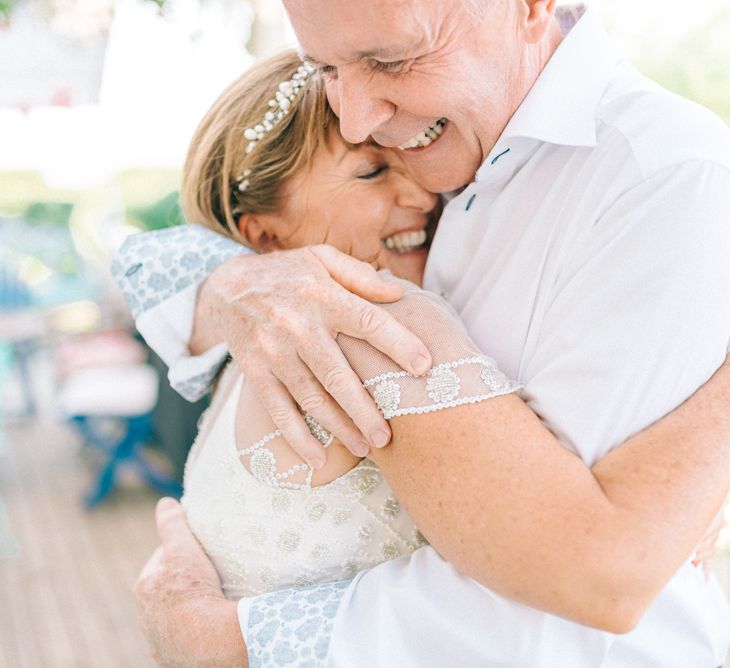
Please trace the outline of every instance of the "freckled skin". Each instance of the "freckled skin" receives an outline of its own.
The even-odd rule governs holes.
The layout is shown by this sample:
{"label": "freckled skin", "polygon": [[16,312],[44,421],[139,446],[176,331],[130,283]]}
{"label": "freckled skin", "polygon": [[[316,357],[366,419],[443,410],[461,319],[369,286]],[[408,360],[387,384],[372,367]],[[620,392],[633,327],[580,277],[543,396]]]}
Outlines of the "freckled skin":
{"label": "freckled skin", "polygon": [[340,118],[342,135],[350,142],[360,142],[371,136],[382,146],[396,147],[444,117],[450,120],[443,135],[428,151],[402,154],[417,180],[431,192],[448,192],[469,183],[561,39],[552,14],[554,3],[517,0],[486,1],[480,16],[466,2],[435,0],[353,2],[349,0],[285,0],[286,8],[305,54],[326,70],[328,98]]}

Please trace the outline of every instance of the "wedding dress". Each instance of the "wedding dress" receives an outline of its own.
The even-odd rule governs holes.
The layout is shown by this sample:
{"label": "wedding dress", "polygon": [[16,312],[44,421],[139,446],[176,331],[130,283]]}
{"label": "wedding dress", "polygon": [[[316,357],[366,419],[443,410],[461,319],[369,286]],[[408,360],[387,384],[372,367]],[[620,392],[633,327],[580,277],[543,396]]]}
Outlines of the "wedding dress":
{"label": "wedding dress", "polygon": [[[312,486],[312,471],[290,450],[264,409],[253,397],[238,403],[247,388],[238,367],[231,363],[224,373],[190,455],[185,472],[183,504],[191,528],[216,567],[225,593],[231,600],[289,587],[346,579],[381,562],[410,554],[426,542],[393,494],[376,465],[368,459],[361,460],[353,469],[325,485]],[[494,361],[476,349],[452,308],[439,297],[387,275],[407,288],[402,300],[383,306],[423,341],[433,356],[433,369],[424,377],[416,378],[399,369],[390,359],[364,342],[340,334],[337,342],[387,420],[406,414],[431,412],[507,394],[518,389],[497,367]],[[313,435],[327,446],[332,437],[308,415],[304,417]]]}

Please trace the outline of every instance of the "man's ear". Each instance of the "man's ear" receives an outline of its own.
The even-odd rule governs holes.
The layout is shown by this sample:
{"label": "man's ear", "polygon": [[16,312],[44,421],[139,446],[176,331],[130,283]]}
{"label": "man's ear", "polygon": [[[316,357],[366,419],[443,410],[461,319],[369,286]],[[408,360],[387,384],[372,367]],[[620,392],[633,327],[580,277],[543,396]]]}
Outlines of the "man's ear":
{"label": "man's ear", "polygon": [[521,0],[523,25],[528,43],[536,43],[541,41],[548,32],[554,20],[556,5],[556,0]]}
{"label": "man's ear", "polygon": [[268,216],[249,213],[245,213],[238,217],[237,224],[240,235],[248,246],[260,252],[265,252],[282,249],[282,247],[276,234],[272,222]]}

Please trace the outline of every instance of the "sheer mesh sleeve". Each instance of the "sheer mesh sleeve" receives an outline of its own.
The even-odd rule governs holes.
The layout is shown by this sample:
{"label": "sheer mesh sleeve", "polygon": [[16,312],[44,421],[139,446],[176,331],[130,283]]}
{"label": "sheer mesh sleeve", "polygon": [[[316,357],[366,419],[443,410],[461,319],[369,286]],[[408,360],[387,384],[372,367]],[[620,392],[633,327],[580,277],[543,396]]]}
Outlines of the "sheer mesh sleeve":
{"label": "sheer mesh sleeve", "polygon": [[499,369],[495,361],[482,353],[472,341],[455,311],[445,300],[406,281],[396,278],[388,272],[381,272],[382,277],[405,286],[405,295],[396,303],[380,305],[422,340],[432,355],[433,367],[427,375],[417,378],[400,369],[393,361],[363,341],[343,335],[338,336],[338,342],[352,367],[360,377],[386,419],[409,414],[426,413],[484,400],[516,391],[519,387]]}
{"label": "sheer mesh sleeve", "polygon": [[[386,419],[408,414],[426,413],[480,401],[514,392],[519,387],[499,370],[494,360],[481,353],[469,336],[455,311],[441,298],[382,271],[383,278],[404,284],[405,294],[400,301],[382,306],[423,341],[432,355],[433,367],[427,375],[417,378],[400,369],[394,362],[364,341],[340,334],[337,339],[345,355]],[[260,483],[285,489],[311,488],[313,472],[286,442],[251,388],[244,384],[240,394],[239,413],[236,420],[237,442],[242,463]],[[305,420],[312,434],[328,447],[333,437],[310,416],[305,414]]]}

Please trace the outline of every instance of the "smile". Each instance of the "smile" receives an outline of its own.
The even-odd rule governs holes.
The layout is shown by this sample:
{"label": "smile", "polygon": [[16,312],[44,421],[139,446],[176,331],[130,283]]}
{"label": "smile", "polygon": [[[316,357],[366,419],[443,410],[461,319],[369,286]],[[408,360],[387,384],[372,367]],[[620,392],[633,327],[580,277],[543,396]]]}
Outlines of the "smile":
{"label": "smile", "polygon": [[435,142],[439,139],[447,122],[447,118],[441,118],[432,125],[427,128],[397,147],[401,150],[408,150],[426,147]]}
{"label": "smile", "polygon": [[416,231],[407,231],[395,234],[382,240],[384,246],[389,250],[399,253],[407,253],[425,247],[427,240],[427,234],[426,230],[420,230]]}

